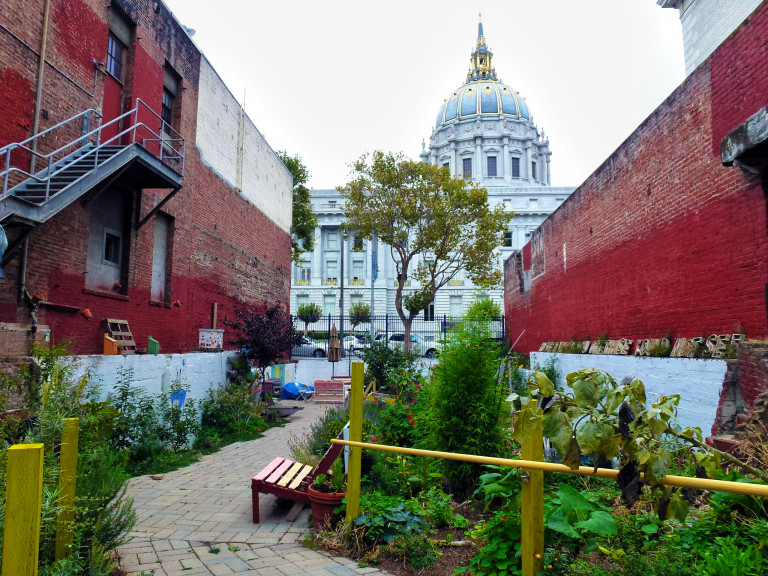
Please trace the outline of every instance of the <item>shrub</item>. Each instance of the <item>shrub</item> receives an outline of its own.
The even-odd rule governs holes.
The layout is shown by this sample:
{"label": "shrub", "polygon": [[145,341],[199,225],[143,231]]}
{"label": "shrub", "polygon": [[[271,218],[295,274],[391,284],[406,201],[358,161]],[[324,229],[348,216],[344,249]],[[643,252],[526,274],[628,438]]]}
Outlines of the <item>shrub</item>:
{"label": "shrub", "polygon": [[394,391],[394,386],[391,379],[393,373],[405,371],[413,371],[417,357],[413,353],[408,353],[396,348],[389,348],[385,342],[372,342],[370,347],[360,351],[359,355],[366,364],[365,383],[366,388],[374,378],[377,384],[377,389],[383,392]]}
{"label": "shrub", "polygon": [[[445,345],[439,365],[435,367],[432,383],[425,388],[427,405],[424,415],[420,417],[419,425],[425,432],[424,445],[433,450],[480,455],[507,453],[508,439],[506,430],[509,418],[509,408],[505,401],[508,394],[506,382],[499,382],[496,377],[501,361],[498,349],[490,340],[488,328],[476,323],[461,323],[451,334]],[[450,490],[455,495],[465,495],[471,493],[480,474],[481,465],[449,460],[442,463]]]}

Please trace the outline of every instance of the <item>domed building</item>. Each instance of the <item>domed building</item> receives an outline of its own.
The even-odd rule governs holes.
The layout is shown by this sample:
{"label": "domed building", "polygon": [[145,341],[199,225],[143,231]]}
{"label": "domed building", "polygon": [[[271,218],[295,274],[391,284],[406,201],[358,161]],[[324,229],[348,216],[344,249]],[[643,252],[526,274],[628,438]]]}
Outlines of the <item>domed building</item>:
{"label": "domed building", "polygon": [[[480,22],[476,41],[465,82],[450,94],[441,105],[433,126],[428,149],[422,141],[421,161],[445,166],[455,175],[476,181],[487,189],[491,205],[503,204],[516,213],[498,253],[498,265],[501,270],[506,257],[527,243],[534,229],[568,197],[574,187],[550,187],[550,152],[548,139],[535,123],[528,103],[517,91],[499,79]],[[306,261],[294,267],[291,308],[294,314],[302,303],[318,303],[326,314],[337,315],[340,310],[340,288],[344,288],[344,312],[355,302],[374,303],[374,314],[396,316],[394,298],[397,285],[395,266],[387,246],[372,247],[371,242],[342,235],[339,225],[343,219],[341,195],[335,190],[312,190],[313,209],[319,220],[315,235],[315,251],[305,255]],[[451,317],[461,317],[474,300],[475,286],[460,273],[447,286],[439,290],[433,303],[423,315],[423,324],[414,323],[414,331],[429,333],[431,323]],[[503,294],[500,286],[489,294],[503,308]],[[372,248],[377,252],[378,278],[372,278]]]}

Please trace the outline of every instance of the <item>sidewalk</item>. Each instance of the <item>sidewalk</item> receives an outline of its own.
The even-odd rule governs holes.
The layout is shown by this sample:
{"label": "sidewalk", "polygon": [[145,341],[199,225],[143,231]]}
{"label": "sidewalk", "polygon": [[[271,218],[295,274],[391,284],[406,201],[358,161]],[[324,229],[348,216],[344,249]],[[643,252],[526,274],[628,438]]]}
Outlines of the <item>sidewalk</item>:
{"label": "sidewalk", "polygon": [[327,407],[310,401],[298,403],[306,407],[294,415],[284,427],[271,428],[258,440],[230,445],[186,468],[152,478],[147,476],[131,479],[127,494],[133,499],[139,522],[131,533],[132,541],[120,548],[121,566],[130,574],[152,573],[156,576],[190,576],[238,574],[245,576],[286,576],[296,574],[311,576],[383,575],[388,574],[372,567],[360,568],[350,559],[333,557],[300,545],[304,535],[312,532],[308,524],[309,506],[305,508],[294,523],[285,520],[288,508],[277,508],[275,496],[262,494],[260,501],[262,524],[252,524],[250,479],[276,456],[289,456],[288,439],[306,429]]}

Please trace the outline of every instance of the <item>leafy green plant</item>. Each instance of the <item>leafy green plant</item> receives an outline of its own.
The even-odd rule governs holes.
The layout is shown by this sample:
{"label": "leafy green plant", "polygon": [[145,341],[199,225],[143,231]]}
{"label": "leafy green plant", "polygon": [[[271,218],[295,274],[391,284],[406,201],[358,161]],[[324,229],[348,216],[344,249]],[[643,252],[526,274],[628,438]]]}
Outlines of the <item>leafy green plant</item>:
{"label": "leafy green plant", "polygon": [[427,535],[415,533],[415,534],[410,533],[405,535],[397,535],[389,544],[387,548],[389,552],[401,557],[415,570],[423,570],[432,567],[439,557],[439,553],[435,545]]}
{"label": "leafy green plant", "polygon": [[397,497],[385,496],[377,492],[375,494],[361,495],[361,509],[364,513],[353,521],[353,526],[365,526],[365,536],[373,542],[382,541],[388,544],[392,542],[395,537],[409,535],[420,532],[427,527],[423,517],[419,512],[419,506],[412,501],[404,502]]}
{"label": "leafy green plant", "polygon": [[[459,324],[449,336],[442,352],[440,364],[435,367],[431,384],[422,389],[426,406],[419,419],[423,420],[425,436],[422,442],[428,449],[478,455],[505,455],[508,445],[506,431],[509,420],[509,408],[505,400],[508,394],[506,382],[496,378],[501,361],[499,350],[491,340],[489,329],[481,323],[468,322]],[[471,493],[474,489],[481,469],[480,465],[446,459],[443,466],[450,493],[461,496]]]}
{"label": "leafy green plant", "polygon": [[390,380],[390,375],[395,372],[406,370],[413,371],[417,357],[413,354],[407,353],[398,348],[389,348],[385,342],[373,341],[369,347],[359,351],[359,355],[366,365],[364,381],[367,387],[372,380],[376,381],[377,390],[385,392],[394,391],[394,385]]}
{"label": "leafy green plant", "polygon": [[305,324],[305,335],[307,332],[308,324],[317,322],[320,318],[322,314],[322,310],[318,304],[314,303],[307,303],[299,306],[297,312],[297,318]]}
{"label": "leafy green plant", "polygon": [[512,468],[490,465],[485,467],[493,471],[482,474],[479,479],[479,486],[474,495],[476,497],[481,495],[485,503],[485,511],[495,508],[499,508],[506,509],[519,506],[519,498],[521,487],[521,482],[519,470]]}
{"label": "leafy green plant", "polygon": [[[174,404],[167,395],[160,394],[157,400],[156,409],[160,416],[160,425],[158,429],[158,437],[160,441],[168,443],[173,452],[178,452],[189,448],[190,437],[196,433],[199,428],[197,403],[193,399],[187,398],[181,406]],[[171,385],[170,394],[171,399],[175,394],[182,392],[186,394],[189,388],[177,381]]]}
{"label": "leafy green plant", "polygon": [[703,442],[701,430],[697,428],[680,429],[676,421],[676,409],[680,395],[663,396],[647,408],[645,390],[641,381],[635,379],[618,385],[609,375],[601,371],[584,369],[567,375],[566,382],[573,392],[555,392],[555,387],[547,376],[538,371],[531,376],[531,397],[521,400],[522,409],[516,420],[514,433],[515,439],[522,443],[530,432],[533,422],[541,418],[544,433],[550,440],[565,464],[574,469],[579,466],[581,457],[588,456],[609,460],[620,454],[623,464],[617,479],[625,501],[630,507],[640,495],[640,473],[644,472],[644,481],[653,488],[656,511],[662,519],[668,514],[682,520],[688,514],[688,505],[680,491],[660,484],[672,464],[672,452],[686,446],[694,448],[693,457],[711,478],[720,468],[721,459],[725,459],[763,480],[768,480],[768,474],[745,464],[732,456],[713,449]]}
{"label": "leafy green plant", "polygon": [[617,525],[610,513],[604,510],[597,509],[595,503],[591,502],[578,491],[566,484],[561,484],[555,497],[547,501],[545,524],[550,542],[555,541],[561,541],[564,536],[567,543],[575,543],[578,548],[585,544],[587,552],[596,548],[596,537],[614,535],[618,533]]}
{"label": "leafy green plant", "polygon": [[371,310],[370,305],[360,301],[351,304],[349,311],[349,319],[352,325],[354,331],[358,325],[370,322],[371,318]]}
{"label": "leafy green plant", "polygon": [[522,574],[520,563],[521,541],[522,531],[519,514],[511,511],[499,510],[487,521],[481,521],[474,529],[469,532],[470,537],[482,539],[483,544],[467,566],[458,568],[454,574],[458,575],[467,572],[475,575],[492,576],[518,575]]}

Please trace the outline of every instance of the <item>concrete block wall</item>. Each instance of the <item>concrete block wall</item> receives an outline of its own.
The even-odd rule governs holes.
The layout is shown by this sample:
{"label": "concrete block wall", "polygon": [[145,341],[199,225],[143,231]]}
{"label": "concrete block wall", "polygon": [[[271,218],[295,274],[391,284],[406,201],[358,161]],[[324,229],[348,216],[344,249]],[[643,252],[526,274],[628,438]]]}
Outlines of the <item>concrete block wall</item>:
{"label": "concrete block wall", "polygon": [[188,388],[187,398],[199,400],[205,398],[211,388],[222,386],[226,381],[226,372],[229,358],[235,356],[235,351],[214,353],[164,354],[152,355],[118,355],[108,356],[98,355],[72,357],[75,378],[88,373],[93,383],[98,386],[101,401],[107,399],[114,390],[118,382],[117,377],[118,371],[131,370],[131,387],[141,387],[148,393],[153,395],[168,392],[168,386],[177,379]]}
{"label": "concrete block wall", "polygon": [[681,398],[678,407],[678,421],[682,427],[699,427],[704,435],[710,434],[716,421],[721,390],[728,366],[726,360],[677,358],[661,358],[622,356],[564,354],[533,352],[531,356],[531,366],[544,366],[554,358],[561,375],[557,383],[566,390],[565,375],[583,368],[599,369],[608,373],[618,382],[628,374],[644,382],[649,405],[663,396],[680,393]]}

